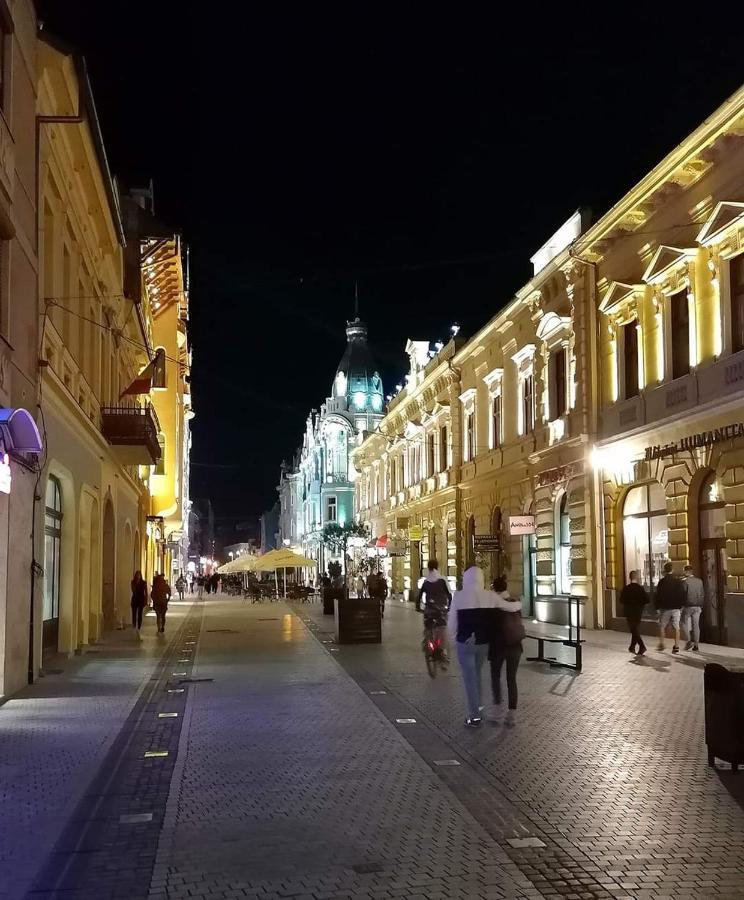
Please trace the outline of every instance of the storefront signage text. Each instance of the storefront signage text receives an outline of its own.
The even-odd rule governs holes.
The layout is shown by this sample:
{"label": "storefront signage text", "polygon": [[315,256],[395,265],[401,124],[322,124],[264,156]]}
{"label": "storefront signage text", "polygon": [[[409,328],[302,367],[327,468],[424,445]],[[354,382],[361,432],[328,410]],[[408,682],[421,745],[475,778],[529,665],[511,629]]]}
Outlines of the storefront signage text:
{"label": "storefront signage text", "polygon": [[567,480],[577,474],[577,467],[574,465],[566,465],[544,471],[537,474],[536,479],[538,486],[546,486]]}
{"label": "storefront signage text", "polygon": [[744,436],[744,423],[737,423],[713,430],[693,435],[683,438],[679,441],[662,445],[655,445],[645,448],[645,460],[648,461],[670,456],[678,452],[689,451],[697,448],[709,446],[722,441]]}
{"label": "storefront signage text", "polygon": [[423,536],[423,530],[421,525],[410,525],[408,529],[408,536],[410,541],[421,541]]}
{"label": "storefront signage text", "polygon": [[490,552],[499,552],[501,548],[500,536],[491,534],[492,535],[474,535],[473,539],[475,552]]}
{"label": "storefront signage text", "polygon": [[532,515],[523,515],[519,516],[509,516],[509,535],[528,535],[536,533],[535,517]]}
{"label": "storefront signage text", "polygon": [[11,471],[9,461],[9,457],[7,453],[0,453],[0,492],[10,494],[11,490]]}

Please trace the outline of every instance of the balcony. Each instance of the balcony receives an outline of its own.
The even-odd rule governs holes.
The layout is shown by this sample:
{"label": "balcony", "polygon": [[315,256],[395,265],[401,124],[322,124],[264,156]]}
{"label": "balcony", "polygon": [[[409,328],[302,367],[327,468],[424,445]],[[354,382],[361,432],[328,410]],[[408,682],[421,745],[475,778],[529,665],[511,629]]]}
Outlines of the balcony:
{"label": "balcony", "polygon": [[117,455],[122,465],[137,465],[152,466],[159,460],[161,452],[158,440],[159,425],[153,408],[149,404],[147,407],[125,406],[101,407],[101,430],[108,443],[115,447]]}

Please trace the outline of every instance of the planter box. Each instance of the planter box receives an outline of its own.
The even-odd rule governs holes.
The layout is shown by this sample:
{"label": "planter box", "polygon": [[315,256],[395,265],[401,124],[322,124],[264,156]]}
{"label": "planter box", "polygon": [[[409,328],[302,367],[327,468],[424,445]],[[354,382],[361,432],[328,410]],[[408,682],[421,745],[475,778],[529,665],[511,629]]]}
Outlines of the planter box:
{"label": "planter box", "polygon": [[381,612],[379,599],[345,597],[336,602],[335,619],[337,644],[381,643]]}

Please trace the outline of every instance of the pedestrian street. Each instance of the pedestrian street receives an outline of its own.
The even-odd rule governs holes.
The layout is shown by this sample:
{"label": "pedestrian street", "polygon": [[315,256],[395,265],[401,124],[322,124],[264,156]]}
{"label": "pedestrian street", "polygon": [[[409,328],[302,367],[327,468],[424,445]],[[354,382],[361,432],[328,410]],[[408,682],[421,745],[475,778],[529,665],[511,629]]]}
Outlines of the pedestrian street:
{"label": "pedestrian street", "polygon": [[154,617],[146,616],[141,647],[124,631],[0,707],[0,770],[5,798],[0,810],[0,896],[11,898],[403,897],[408,898],[691,898],[744,896],[744,793],[739,776],[706,766],[701,669],[708,658],[742,666],[742,652],[703,644],[700,654],[630,656],[624,634],[588,631],[582,675],[522,661],[518,674],[520,698],[516,724],[463,728],[464,700],[457,664],[431,680],[421,655],[421,618],[409,604],[387,602],[382,645],[336,646],[332,620],[314,603],[252,603],[221,595],[172,605],[164,638],[155,635]]}

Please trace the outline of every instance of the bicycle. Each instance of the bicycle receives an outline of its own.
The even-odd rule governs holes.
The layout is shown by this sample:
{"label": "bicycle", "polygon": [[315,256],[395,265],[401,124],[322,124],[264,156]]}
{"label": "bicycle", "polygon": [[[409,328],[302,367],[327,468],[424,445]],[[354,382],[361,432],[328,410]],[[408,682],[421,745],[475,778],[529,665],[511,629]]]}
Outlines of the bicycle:
{"label": "bicycle", "polygon": [[424,623],[424,635],[422,643],[422,648],[424,653],[428,673],[430,677],[435,678],[439,668],[443,671],[447,669],[449,661],[445,652],[443,644],[443,638],[444,626],[433,621]]}

